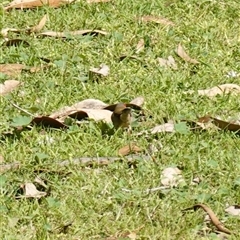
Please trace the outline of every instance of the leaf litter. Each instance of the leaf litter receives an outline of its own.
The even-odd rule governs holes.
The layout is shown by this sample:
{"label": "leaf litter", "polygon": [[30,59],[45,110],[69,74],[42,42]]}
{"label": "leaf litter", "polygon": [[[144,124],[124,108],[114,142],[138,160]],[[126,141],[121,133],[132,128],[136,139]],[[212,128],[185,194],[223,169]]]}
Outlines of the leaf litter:
{"label": "leaf litter", "polygon": [[138,20],[140,20],[144,22],[152,22],[161,24],[167,26],[175,26],[175,24],[173,22],[166,18],[165,17],[157,16],[145,15],[147,16],[138,17]]}
{"label": "leaf litter", "polygon": [[198,64],[200,63],[196,60],[192,58],[188,55],[184,49],[181,44],[179,44],[176,50],[176,54],[185,61],[193,64]]}
{"label": "leaf litter", "polygon": [[16,80],[7,80],[2,84],[0,84],[0,96],[6,95],[7,94],[11,92],[19,86],[20,86],[21,82]]}
{"label": "leaf litter", "polygon": [[179,69],[178,68],[176,63],[173,57],[171,55],[166,59],[158,57],[160,58],[157,58],[157,59],[159,63],[160,67],[171,68],[175,70]]}

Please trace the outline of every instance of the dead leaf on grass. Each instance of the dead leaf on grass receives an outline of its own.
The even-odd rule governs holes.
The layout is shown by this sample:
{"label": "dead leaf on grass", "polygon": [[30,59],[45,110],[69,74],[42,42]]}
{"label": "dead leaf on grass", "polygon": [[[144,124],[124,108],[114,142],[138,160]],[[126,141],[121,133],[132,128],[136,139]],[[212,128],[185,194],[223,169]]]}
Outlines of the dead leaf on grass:
{"label": "dead leaf on grass", "polygon": [[179,44],[176,51],[177,55],[185,61],[193,64],[198,64],[200,63],[196,60],[190,57],[185,51],[181,44]]}
{"label": "dead leaf on grass", "polygon": [[7,37],[9,32],[18,33],[19,33],[24,30],[21,30],[13,28],[4,28],[6,29],[2,29],[1,32],[2,37],[6,38]]}
{"label": "dead leaf on grass", "polygon": [[89,34],[92,35],[105,35],[109,34],[105,31],[94,29],[92,30],[85,30],[71,31],[61,32],[49,31],[43,32],[39,34],[38,35],[38,36],[53,37],[58,38],[62,38],[64,39],[68,37],[69,36],[76,36]]}
{"label": "dead leaf on grass", "polygon": [[0,96],[6,95],[7,94],[11,92],[20,85],[20,81],[14,80],[7,80],[2,84],[0,84]]}
{"label": "dead leaf on grass", "polygon": [[161,24],[167,26],[175,26],[175,24],[171,21],[168,19],[163,17],[157,16],[146,15],[146,16],[139,17],[138,19],[144,22],[152,22]]}
{"label": "dead leaf on grass", "polygon": [[144,48],[145,44],[144,39],[140,39],[136,47],[136,53],[137,53],[141,52]]}
{"label": "dead leaf on grass", "polygon": [[227,130],[235,132],[239,132],[240,130],[240,125],[238,124],[233,123],[221,120],[221,119],[211,117],[211,120],[212,118],[214,124],[218,127],[223,130]]}
{"label": "dead leaf on grass", "polygon": [[223,84],[210,88],[211,89],[198,90],[198,94],[203,96],[214,97],[217,95],[230,94],[230,93],[235,95],[240,93],[240,86],[236,84]]}
{"label": "dead leaf on grass", "polygon": [[90,78],[92,78],[93,80],[94,75],[101,76],[102,76],[106,77],[109,73],[110,69],[109,66],[105,65],[106,64],[101,64],[99,68],[91,68],[89,71]]}
{"label": "dead leaf on grass", "polygon": [[9,76],[15,76],[21,73],[22,69],[26,66],[22,64],[17,64],[17,63],[15,64],[0,64],[0,72]]}
{"label": "dead leaf on grass", "polygon": [[137,153],[142,151],[143,150],[136,145],[134,144],[130,144],[128,145],[127,145],[123,147],[118,150],[118,154],[124,156],[129,155],[131,153]]}
{"label": "dead leaf on grass", "polygon": [[31,45],[26,41],[22,39],[10,39],[5,41],[4,41],[2,45],[7,47],[12,46],[17,46],[21,45],[25,47],[27,47]]}
{"label": "dead leaf on grass", "polygon": [[172,187],[177,187],[179,184],[184,182],[183,175],[182,177],[181,170],[176,167],[169,167],[164,169],[161,175],[161,183],[163,186]]}
{"label": "dead leaf on grass", "polygon": [[225,209],[225,213],[226,212],[231,215],[236,216],[240,216],[240,205],[231,205],[233,206],[229,206],[229,207]]}
{"label": "dead leaf on grass", "polygon": [[163,67],[169,67],[175,70],[177,69],[177,65],[173,57],[170,55],[167,59],[161,58],[157,58],[158,61],[160,66]]}
{"label": "dead leaf on grass", "polygon": [[38,25],[35,26],[29,29],[29,31],[34,33],[38,33],[42,30],[45,25],[47,21],[47,15],[44,15],[43,17],[38,24]]}
{"label": "dead leaf on grass", "polygon": [[31,124],[40,125],[44,126],[45,127],[55,128],[59,129],[64,128],[62,129],[67,128],[67,127],[68,126],[63,123],[53,118],[46,116],[38,116],[40,117],[35,117],[31,122]]}
{"label": "dead leaf on grass", "polygon": [[0,172],[1,174],[7,171],[16,169],[20,168],[20,163],[19,163],[15,162],[17,163],[5,164],[0,164]]}
{"label": "dead leaf on grass", "polygon": [[212,210],[211,208],[204,204],[195,204],[193,207],[187,208],[181,211],[185,212],[193,209],[195,212],[198,208],[202,208],[209,216],[213,224],[218,230],[218,231],[223,232],[227,234],[231,234],[231,231],[224,227],[224,226],[219,220],[215,214]]}
{"label": "dead leaf on grass", "polygon": [[18,196],[16,196],[16,199],[25,198],[38,198],[38,199],[47,195],[47,193],[45,192],[38,191],[36,187],[33,183],[27,183],[22,186],[20,187],[22,187],[24,191],[24,195]]}
{"label": "dead leaf on grass", "polygon": [[151,135],[152,134],[161,133],[165,132],[172,133],[176,132],[174,125],[174,123],[172,122],[168,122],[170,123],[166,123],[156,126],[150,130]]}
{"label": "dead leaf on grass", "polygon": [[0,157],[0,164],[4,163],[4,158],[1,154]]}
{"label": "dead leaf on grass", "polygon": [[4,6],[4,10],[17,9],[22,9],[29,8],[27,9],[39,7],[46,5],[50,7],[56,8],[61,6],[65,4],[69,4],[75,1],[76,0],[14,0],[5,7]]}

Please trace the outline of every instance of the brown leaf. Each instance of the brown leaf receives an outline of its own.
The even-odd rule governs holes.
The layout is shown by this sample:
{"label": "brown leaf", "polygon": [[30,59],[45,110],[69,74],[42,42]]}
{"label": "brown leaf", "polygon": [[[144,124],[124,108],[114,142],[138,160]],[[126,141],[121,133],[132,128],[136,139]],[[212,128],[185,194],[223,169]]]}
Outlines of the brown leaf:
{"label": "brown leaf", "polygon": [[144,40],[145,39],[140,39],[136,47],[136,53],[137,53],[141,52],[144,48],[145,43]]}
{"label": "brown leaf", "polygon": [[11,28],[6,28],[1,30],[1,34],[5,39],[8,35],[8,32],[20,33],[22,30]]}
{"label": "brown leaf", "polygon": [[31,8],[40,7],[46,5],[50,6],[51,7],[55,8],[59,7],[64,4],[68,4],[75,1],[76,0],[14,0],[5,7],[4,6],[4,10],[17,9]]}
{"label": "brown leaf", "polygon": [[129,144],[131,145],[127,145],[118,150],[118,154],[124,156],[129,155],[131,153],[137,153],[142,151],[143,150],[134,144]]}
{"label": "brown leaf", "polygon": [[221,85],[220,85],[213,87],[209,89],[202,90],[198,90],[198,94],[201,95],[207,96],[209,97],[213,97],[217,95],[229,94],[230,93],[235,94],[239,94],[240,92],[240,86],[236,84],[223,84]]}
{"label": "brown leaf", "polygon": [[171,56],[170,55],[167,59],[161,58],[157,58],[158,62],[159,60],[159,65],[162,67],[169,67],[176,70],[177,69],[177,65],[173,57]]}
{"label": "brown leaf", "polygon": [[184,49],[181,45],[182,44],[179,44],[176,51],[177,55],[185,61],[191,63],[195,64],[199,64],[199,62],[197,60],[193,59],[186,53]]}
{"label": "brown leaf", "polygon": [[143,16],[138,18],[138,19],[143,21],[144,22],[153,22],[161,24],[168,26],[174,26],[175,24],[173,22],[166,18],[158,16],[154,16],[148,15],[147,16]]}
{"label": "brown leaf", "polygon": [[9,39],[11,40],[6,40],[5,43],[4,41],[2,45],[5,46],[9,47],[10,46],[17,46],[22,45],[26,47],[31,45],[26,41],[22,39]]}
{"label": "brown leaf", "polygon": [[235,132],[239,132],[240,130],[240,125],[238,124],[233,123],[221,120],[220,119],[211,117],[211,120],[212,118],[214,124],[218,127],[223,130],[227,130]]}
{"label": "brown leaf", "polygon": [[224,227],[224,226],[219,220],[215,214],[210,207],[209,207],[204,204],[195,204],[193,207],[187,208],[181,211],[183,211],[184,212],[189,210],[194,209],[195,212],[198,208],[202,208],[209,216],[213,224],[218,230],[218,231],[223,232],[227,234],[231,234],[231,231]]}
{"label": "brown leaf", "polygon": [[22,64],[0,64],[0,72],[9,76],[15,76],[21,73],[22,69],[26,66]]}
{"label": "brown leaf", "polygon": [[70,34],[70,36],[87,35],[85,34],[95,35],[99,34],[101,35],[105,35],[109,34],[105,31],[99,30],[93,29],[95,30],[82,30],[74,31],[62,32],[48,31],[38,34],[41,36],[53,37],[60,38],[67,38]]}
{"label": "brown leaf", "polygon": [[22,187],[24,190],[24,195],[20,196],[16,196],[16,199],[23,198],[40,198],[47,195],[47,193],[45,192],[38,191],[36,187],[33,183],[27,183],[22,186]]}
{"label": "brown leaf", "polygon": [[11,92],[20,85],[20,82],[16,80],[8,80],[3,83],[5,84],[0,84],[0,96],[6,95],[7,94]]}
{"label": "brown leaf", "polygon": [[112,122],[111,119],[112,112],[108,110],[102,109],[82,109],[69,114],[68,116],[74,118],[78,120],[83,120],[81,119],[87,118],[92,119],[96,121],[103,121],[107,123],[111,123]]}
{"label": "brown leaf", "polygon": [[38,116],[40,117],[36,117],[32,120],[31,124],[41,125],[47,127],[60,129],[58,128],[67,128],[67,126],[66,125],[62,123],[57,120],[50,117],[44,116]]}
{"label": "brown leaf", "polygon": [[92,68],[89,70],[90,72],[91,73],[104,76],[105,78],[109,73],[110,69],[107,65],[103,64],[101,64],[99,68]]}
{"label": "brown leaf", "polygon": [[155,126],[155,127],[150,130],[151,132],[151,134],[161,133],[163,132],[174,133],[175,131],[174,123],[170,122],[168,123],[163,123],[165,124]]}
{"label": "brown leaf", "polygon": [[130,104],[136,105],[140,107],[143,105],[144,101],[144,97],[140,96],[138,97],[137,97],[130,102]]}
{"label": "brown leaf", "polygon": [[44,16],[40,21],[38,24],[38,25],[35,26],[30,29],[30,33],[31,32],[37,33],[41,31],[45,25],[47,20],[47,15],[44,15]]}

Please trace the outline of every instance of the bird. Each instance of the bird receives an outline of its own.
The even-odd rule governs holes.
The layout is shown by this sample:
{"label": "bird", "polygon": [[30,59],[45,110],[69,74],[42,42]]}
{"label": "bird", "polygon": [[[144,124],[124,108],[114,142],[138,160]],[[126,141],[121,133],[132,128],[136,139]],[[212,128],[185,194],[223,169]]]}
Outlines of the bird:
{"label": "bird", "polygon": [[116,129],[121,128],[129,128],[129,127],[131,123],[132,117],[131,108],[126,106],[126,104],[122,103],[118,103],[115,107],[115,108],[111,116],[111,121],[112,119],[113,124]]}

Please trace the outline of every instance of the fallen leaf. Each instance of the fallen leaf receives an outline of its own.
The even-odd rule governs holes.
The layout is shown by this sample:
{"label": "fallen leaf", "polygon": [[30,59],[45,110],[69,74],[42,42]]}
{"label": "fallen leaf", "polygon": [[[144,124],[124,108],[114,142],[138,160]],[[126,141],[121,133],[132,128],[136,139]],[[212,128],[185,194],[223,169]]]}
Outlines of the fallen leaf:
{"label": "fallen leaf", "polygon": [[22,64],[0,64],[0,72],[9,76],[15,76],[21,73],[22,69],[26,66]]}
{"label": "fallen leaf", "polygon": [[40,21],[38,24],[39,25],[33,26],[35,27],[30,28],[30,32],[32,32],[37,33],[41,31],[45,25],[47,20],[47,15],[44,15],[44,16]]}
{"label": "fallen leaf", "polygon": [[169,67],[176,70],[177,69],[177,65],[173,57],[170,55],[167,59],[161,58],[157,58],[158,62],[159,60],[159,65],[162,67]]}
{"label": "fallen leaf", "polygon": [[231,215],[236,216],[240,216],[240,205],[231,205],[233,206],[229,206],[229,207],[225,209],[225,213],[226,212]]}
{"label": "fallen leaf", "polygon": [[141,52],[144,48],[145,43],[144,40],[145,39],[140,39],[136,47],[136,53],[137,53]]}
{"label": "fallen leaf", "polygon": [[56,129],[63,128],[67,128],[67,125],[64,124],[53,118],[45,116],[38,116],[40,117],[35,117],[31,122],[31,124],[40,125],[45,126],[43,127],[58,128]]}
{"label": "fallen leaf", "polygon": [[1,30],[1,34],[5,39],[8,35],[8,32],[20,33],[22,30],[11,28],[6,28]]}
{"label": "fallen leaf", "polygon": [[195,204],[193,207],[187,208],[181,211],[183,211],[183,212],[193,209],[195,212],[198,208],[202,208],[209,216],[213,224],[218,230],[218,231],[223,232],[227,234],[231,234],[231,231],[224,227],[224,226],[219,220],[215,214],[210,207],[209,207],[204,204]]}
{"label": "fallen leaf", "polygon": [[18,196],[16,196],[16,199],[23,198],[40,198],[46,196],[47,194],[46,192],[42,192],[37,190],[36,186],[32,183],[27,183],[22,186],[22,187],[24,190],[24,195]]}
{"label": "fallen leaf", "polygon": [[0,84],[0,96],[6,95],[7,94],[11,92],[20,85],[20,82],[16,80],[8,80],[3,83],[5,84]]}
{"label": "fallen leaf", "polygon": [[110,69],[107,65],[103,64],[101,64],[99,68],[92,68],[89,70],[90,72],[91,73],[104,76],[105,78],[109,73]]}
{"label": "fallen leaf", "polygon": [[176,51],[177,55],[185,61],[191,63],[195,64],[199,64],[199,62],[197,60],[193,59],[186,53],[184,49],[181,45],[182,44],[179,44]]}
{"label": "fallen leaf", "polygon": [[104,3],[109,2],[112,0],[87,0],[87,3]]}
{"label": "fallen leaf", "polygon": [[76,112],[70,113],[68,116],[75,119],[80,120],[87,118],[92,119],[96,121],[103,121],[107,123],[111,123],[112,122],[111,119],[112,112],[108,110],[102,109],[81,109],[83,110],[79,110]]}
{"label": "fallen leaf", "polygon": [[230,94],[228,93],[235,94],[235,95],[240,93],[240,86],[236,84],[224,84],[220,85],[213,87],[209,89],[202,90],[198,90],[198,94],[201,95],[211,97],[213,97],[217,95]]}
{"label": "fallen leaf", "polygon": [[161,133],[166,132],[170,133],[174,133],[175,131],[174,123],[168,122],[170,123],[165,123],[161,125],[156,126],[150,130],[151,134]]}
{"label": "fallen leaf", "polygon": [[165,186],[176,187],[181,183],[184,182],[183,176],[181,174],[181,170],[176,167],[169,167],[164,169],[161,175],[161,184]]}
{"label": "fallen leaf", "polygon": [[174,26],[175,24],[173,22],[166,18],[158,16],[154,16],[148,15],[147,16],[143,16],[138,18],[138,19],[143,21],[144,22],[153,22],[161,24],[168,26]]}
{"label": "fallen leaf", "polygon": [[40,7],[46,5],[55,8],[59,7],[64,4],[69,4],[75,1],[76,0],[14,0],[5,7],[4,6],[4,10],[17,9],[31,8]]}
{"label": "fallen leaf", "polygon": [[131,153],[137,153],[142,151],[143,150],[134,144],[130,144],[128,145],[127,145],[123,147],[118,150],[118,154],[124,156],[129,155]]}
{"label": "fallen leaf", "polygon": [[17,163],[5,164],[0,164],[0,173],[3,173],[7,171],[16,169],[20,168],[20,163],[19,163],[15,162]]}
{"label": "fallen leaf", "polygon": [[144,97],[140,96],[138,97],[134,98],[136,99],[131,100],[130,104],[136,105],[140,107],[143,105],[144,101]]}
{"label": "fallen leaf", "polygon": [[212,118],[214,124],[218,127],[223,130],[227,130],[235,132],[239,132],[240,130],[240,125],[238,124],[233,123],[221,120],[220,119],[211,117],[211,120]]}
{"label": "fallen leaf", "polygon": [[95,99],[88,99],[81,101],[71,106],[67,106],[51,114],[49,117],[54,119],[59,118],[66,116],[71,112],[76,112],[86,108],[87,109],[102,109],[108,106],[107,104],[99,100]]}
{"label": "fallen leaf", "polygon": [[105,35],[109,34],[105,31],[99,30],[93,29],[95,30],[83,30],[73,31],[63,32],[47,31],[39,34],[39,36],[53,37],[60,38],[67,38],[69,36],[73,36],[84,35],[88,34],[95,35],[99,34],[101,35]]}
{"label": "fallen leaf", "polygon": [[21,45],[26,47],[31,45],[26,41],[22,39],[9,39],[11,40],[6,40],[5,43],[4,41],[2,45],[5,46],[9,47],[10,46],[17,46]]}

